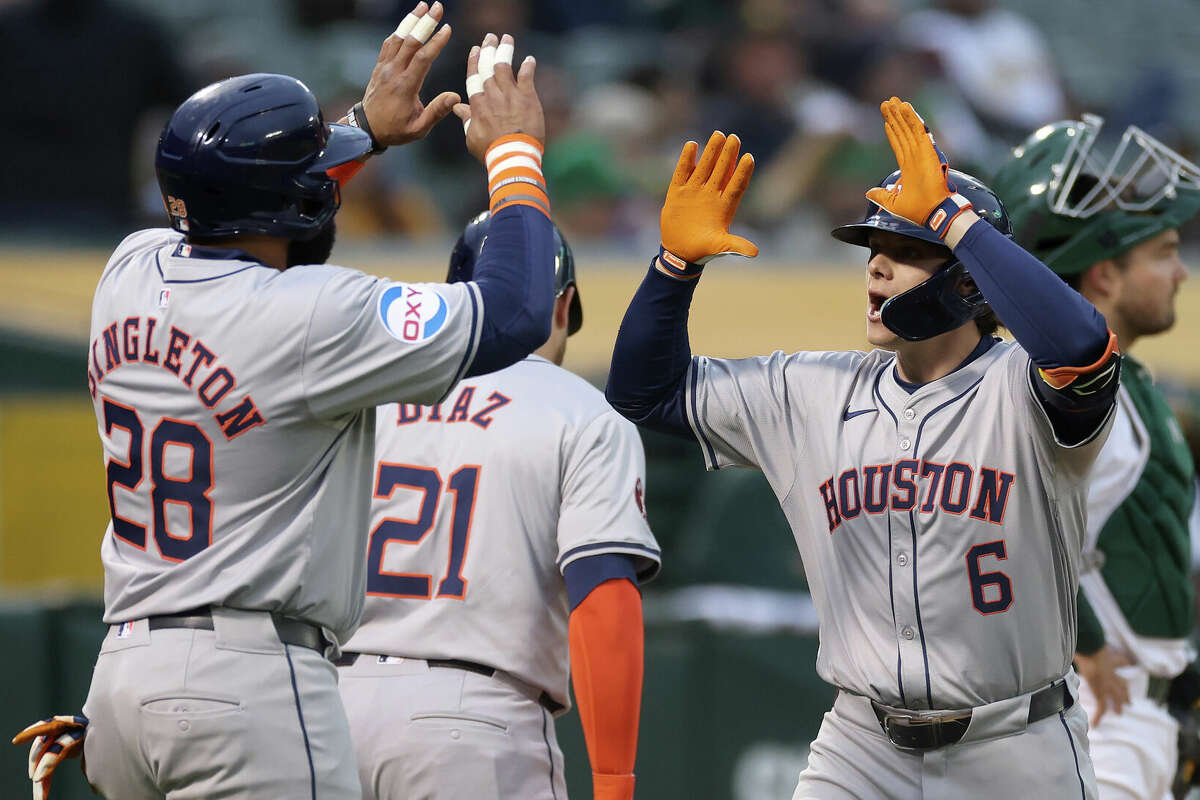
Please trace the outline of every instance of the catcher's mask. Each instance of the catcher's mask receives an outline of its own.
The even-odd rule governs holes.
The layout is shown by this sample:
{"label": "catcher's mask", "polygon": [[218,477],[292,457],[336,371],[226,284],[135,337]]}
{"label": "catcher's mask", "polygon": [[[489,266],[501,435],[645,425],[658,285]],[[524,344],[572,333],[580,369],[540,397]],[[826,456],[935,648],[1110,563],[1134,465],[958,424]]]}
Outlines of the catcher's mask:
{"label": "catcher's mask", "polygon": [[221,237],[242,234],[262,234],[296,240],[309,240],[324,228],[340,206],[339,186],[326,170],[364,156],[372,147],[369,135],[354,126],[325,122],[315,97],[303,83],[289,76],[259,73],[234,77],[206,86],[181,104],[166,124],[158,141],[155,161],[158,180],[172,228],[193,237]]}
{"label": "catcher's mask", "polygon": [[[472,279],[476,262],[486,241],[491,219],[490,212],[484,211],[472,218],[467,224],[452,250],[446,280],[450,282],[468,281]],[[559,298],[568,286],[575,286],[575,291],[568,313],[568,336],[573,335],[581,328],[583,320],[582,304],[576,279],[575,266],[572,250],[558,228],[552,222],[555,248],[555,296]]]}
{"label": "catcher's mask", "polygon": [[[945,249],[946,260],[931,277],[920,284],[885,301],[881,309],[881,322],[904,341],[922,341],[955,329],[987,312],[989,307],[982,295],[974,285],[965,267],[931,230],[889,213],[873,203],[869,203],[863,221],[834,228],[831,235],[843,242],[868,248],[871,231],[884,231],[936,244]],[[978,179],[952,168],[948,178],[954,190],[968,198],[977,213],[1005,235],[1012,238],[1012,228],[1006,211],[998,196]],[[879,186],[887,188],[899,182],[900,173],[898,169],[880,182]]]}
{"label": "catcher's mask", "polygon": [[1177,228],[1200,211],[1200,168],[1136,126],[1129,126],[1116,142],[1102,140],[1103,118],[1084,113],[1081,120],[1061,121],[1044,126],[1029,136],[999,170],[993,183],[1011,211],[1017,241],[1060,276],[1068,277],[1082,272],[1098,261],[1111,259],[1164,231]]}

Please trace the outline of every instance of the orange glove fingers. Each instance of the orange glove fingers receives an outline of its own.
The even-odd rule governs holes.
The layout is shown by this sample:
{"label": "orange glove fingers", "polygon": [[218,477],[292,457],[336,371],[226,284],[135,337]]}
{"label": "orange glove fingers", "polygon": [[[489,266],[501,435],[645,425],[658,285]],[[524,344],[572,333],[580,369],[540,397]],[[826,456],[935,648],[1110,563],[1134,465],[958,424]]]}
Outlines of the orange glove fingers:
{"label": "orange glove fingers", "polygon": [[697,154],[699,147],[697,142],[688,140],[683,147],[669,186],[680,186],[686,183],[695,167]]}
{"label": "orange glove fingers", "polygon": [[707,143],[698,163],[688,181],[688,185],[694,187],[701,187],[708,181],[726,140],[725,135],[718,131],[714,131]]}
{"label": "orange glove fingers", "polygon": [[707,182],[707,186],[715,191],[720,192],[728,183],[736,166],[740,150],[740,138],[735,134],[731,134],[726,138],[713,171]]}
{"label": "orange glove fingers", "polygon": [[749,185],[755,166],[755,161],[752,155],[748,153],[742,156],[737,165],[722,194],[730,204],[732,217]]}

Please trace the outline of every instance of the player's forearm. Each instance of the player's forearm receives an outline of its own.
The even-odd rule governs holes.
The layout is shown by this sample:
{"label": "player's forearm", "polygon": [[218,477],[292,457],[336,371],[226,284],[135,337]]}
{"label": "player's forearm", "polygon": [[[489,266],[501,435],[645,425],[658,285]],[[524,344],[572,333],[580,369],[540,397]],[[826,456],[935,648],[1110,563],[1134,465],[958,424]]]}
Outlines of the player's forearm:
{"label": "player's forearm", "polygon": [[627,800],[633,796],[634,776],[643,674],[643,625],[640,593],[630,580],[610,580],[596,587],[571,613],[569,627],[572,681],[593,774],[594,797],[598,800]]}
{"label": "player's forearm", "polygon": [[606,398],[619,413],[641,426],[690,438],[692,434],[685,413],[685,380],[691,356],[687,325],[691,300],[698,280],[681,281],[662,274],[652,265],[633,298],[620,327],[616,341],[606,389]]}
{"label": "player's forearm", "polygon": [[513,204],[500,209],[492,218],[486,246],[479,257],[474,277],[483,300],[483,322],[477,355],[465,375],[472,376],[495,371],[520,360],[546,342],[550,334],[550,321],[554,299],[554,250],[552,225],[545,213],[531,206]]}
{"label": "player's forearm", "polygon": [[1098,310],[1033,256],[988,224],[973,224],[954,248],[954,253],[964,264],[985,298],[1003,323],[1039,367],[1046,369],[1065,367],[1082,367],[1097,362],[1105,352],[1109,338],[1106,322]]}

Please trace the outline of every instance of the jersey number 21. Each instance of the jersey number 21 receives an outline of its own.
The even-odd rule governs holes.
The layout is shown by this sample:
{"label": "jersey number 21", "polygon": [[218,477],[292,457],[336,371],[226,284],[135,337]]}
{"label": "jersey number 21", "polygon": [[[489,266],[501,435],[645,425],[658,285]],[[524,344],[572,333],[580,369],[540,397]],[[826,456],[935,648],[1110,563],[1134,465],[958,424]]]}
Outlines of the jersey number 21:
{"label": "jersey number 21", "polygon": [[[435,596],[431,593],[433,576],[428,574],[396,573],[386,571],[383,567],[384,552],[390,542],[400,542],[412,545],[419,545],[434,527],[437,510],[442,495],[443,481],[437,469],[427,467],[381,462],[378,467],[375,495],[376,499],[389,499],[397,488],[406,488],[423,492],[420,507],[416,520],[384,519],[371,531],[368,555],[367,595],[427,599]],[[438,584],[436,596],[462,599],[465,595],[467,582],[462,573],[470,532],[481,466],[468,464],[454,471],[447,482],[446,494],[453,494],[449,551],[445,574]]]}

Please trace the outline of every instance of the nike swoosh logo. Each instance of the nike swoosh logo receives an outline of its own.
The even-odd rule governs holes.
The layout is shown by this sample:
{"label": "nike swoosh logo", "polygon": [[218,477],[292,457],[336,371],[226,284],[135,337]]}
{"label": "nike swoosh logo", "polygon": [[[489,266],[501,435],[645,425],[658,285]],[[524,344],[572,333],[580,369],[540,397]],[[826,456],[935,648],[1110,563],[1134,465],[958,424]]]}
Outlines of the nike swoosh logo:
{"label": "nike swoosh logo", "polygon": [[843,420],[848,421],[853,418],[862,415],[870,413],[877,412],[878,409],[874,408],[866,409],[865,410],[851,411],[847,408],[843,415]]}

